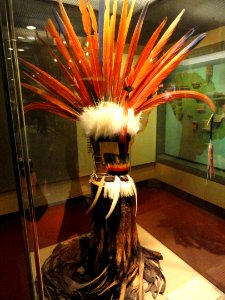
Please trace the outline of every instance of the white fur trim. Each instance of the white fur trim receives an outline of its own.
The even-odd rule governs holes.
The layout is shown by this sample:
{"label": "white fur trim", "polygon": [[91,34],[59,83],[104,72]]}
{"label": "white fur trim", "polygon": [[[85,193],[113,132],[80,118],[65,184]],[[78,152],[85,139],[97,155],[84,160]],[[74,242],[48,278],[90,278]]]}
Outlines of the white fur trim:
{"label": "white fur trim", "polygon": [[98,105],[94,107],[92,106],[84,108],[84,109],[79,118],[80,121],[86,135],[92,137],[96,139],[100,137],[112,137],[119,134],[122,134],[124,128],[127,128],[127,133],[133,136],[137,133],[140,127],[140,113],[136,117],[134,114],[134,110],[129,108],[126,114],[123,107],[115,103],[102,101]]}

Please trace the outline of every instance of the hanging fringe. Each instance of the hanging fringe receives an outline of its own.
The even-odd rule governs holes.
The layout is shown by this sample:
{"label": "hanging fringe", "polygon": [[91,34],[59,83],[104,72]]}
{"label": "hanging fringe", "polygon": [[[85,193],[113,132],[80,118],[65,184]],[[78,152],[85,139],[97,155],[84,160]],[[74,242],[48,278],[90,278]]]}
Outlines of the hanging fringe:
{"label": "hanging fringe", "polygon": [[209,119],[208,124],[210,123],[210,138],[208,148],[208,163],[207,176],[207,180],[213,178],[211,177],[215,176],[214,168],[213,155],[213,149],[212,138],[213,128],[213,124],[214,114],[212,114]]}
{"label": "hanging fringe", "polygon": [[95,174],[93,174],[90,180],[90,184],[91,183],[98,186],[98,189],[94,200],[92,204],[89,208],[87,212],[88,213],[96,204],[100,196],[102,189],[104,190],[103,195],[104,198],[108,198],[112,200],[112,203],[110,209],[105,218],[108,219],[111,215],[115,208],[118,201],[120,197],[126,197],[135,196],[135,216],[137,212],[137,193],[135,184],[132,178],[128,175],[122,176],[123,177],[118,176],[114,176],[114,181],[109,181],[105,180],[107,176],[107,175],[102,177],[100,182],[95,180]]}

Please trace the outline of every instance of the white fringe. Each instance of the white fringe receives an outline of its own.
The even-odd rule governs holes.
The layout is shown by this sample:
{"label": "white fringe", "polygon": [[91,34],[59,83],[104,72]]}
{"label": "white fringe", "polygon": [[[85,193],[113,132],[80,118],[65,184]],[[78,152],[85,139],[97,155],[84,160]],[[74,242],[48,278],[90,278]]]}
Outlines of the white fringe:
{"label": "white fringe", "polygon": [[115,181],[113,182],[105,182],[104,189],[104,198],[108,198],[112,200],[112,203],[109,211],[105,218],[106,219],[108,219],[111,215],[115,208],[118,201],[120,197],[126,197],[135,196],[136,210],[137,213],[137,193],[135,184],[133,180],[130,176],[127,175],[128,179],[128,181],[121,181],[119,177],[115,175]]}
{"label": "white fringe", "polygon": [[[95,197],[92,203],[88,209],[86,213],[87,215],[90,211],[91,210],[92,210],[95,205],[96,205],[101,193],[102,189],[104,186],[105,180],[105,176],[103,176],[100,181],[98,187],[98,189],[96,193]],[[91,178],[92,180],[93,175],[92,174]],[[89,181],[91,182],[91,180]]]}
{"label": "white fringe", "polygon": [[103,196],[104,198],[108,198],[112,200],[112,203],[110,209],[105,218],[106,219],[108,219],[111,215],[115,208],[118,201],[120,197],[128,197],[135,196],[135,216],[137,212],[137,192],[135,184],[132,178],[128,175],[126,175],[128,179],[128,181],[123,181],[117,176],[115,176],[115,178],[114,182],[105,182],[105,176],[103,176],[100,182],[98,182],[93,179],[93,174],[90,179],[90,182],[98,186],[98,190],[97,191],[94,199],[91,205],[86,213],[90,212],[90,211],[96,204],[100,196],[102,189],[104,189]]}
{"label": "white fringe", "polygon": [[90,137],[94,137],[96,140],[100,137],[112,137],[119,134],[123,133],[124,128],[127,128],[127,133],[133,136],[137,133],[140,128],[140,119],[141,113],[135,116],[133,109],[128,109],[127,113],[125,112],[123,107],[115,103],[102,101],[98,105],[94,107],[92,106],[84,108],[84,110],[81,114],[79,118],[81,125],[83,128],[86,135]]}

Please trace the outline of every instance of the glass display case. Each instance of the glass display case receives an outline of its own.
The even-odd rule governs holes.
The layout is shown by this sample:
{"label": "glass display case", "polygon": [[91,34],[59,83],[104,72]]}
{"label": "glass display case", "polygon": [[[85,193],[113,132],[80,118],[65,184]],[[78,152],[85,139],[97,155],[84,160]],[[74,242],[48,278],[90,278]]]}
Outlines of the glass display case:
{"label": "glass display case", "polygon": [[197,101],[190,101],[190,99],[184,99],[175,101],[169,104],[164,108],[158,110],[158,115],[161,120],[165,120],[164,129],[159,129],[164,136],[164,145],[158,148],[158,160],[165,159],[168,155],[168,161],[180,165],[193,167],[198,170],[204,178],[208,162],[208,144],[211,138],[214,146],[214,167],[216,168],[215,177],[211,179],[224,183],[224,163],[223,154],[224,141],[224,128],[223,120],[224,111],[224,87],[222,77],[224,65],[224,61],[223,57],[224,53],[222,41],[220,43],[209,45],[195,50],[191,56],[183,62],[180,65],[170,76],[164,84],[163,89],[169,90],[184,89],[197,90],[209,96],[215,103],[217,110],[213,117],[212,125],[210,122],[210,111],[207,106]]}
{"label": "glass display case", "polygon": [[[186,9],[178,26],[157,59],[163,65],[169,54],[172,61],[180,47],[175,41],[182,43],[192,32],[194,39],[206,31],[206,36],[157,87],[147,101],[156,99],[157,104],[142,113],[140,129],[135,137],[129,132],[123,135],[105,136],[93,141],[93,137],[85,135],[81,123],[68,116],[75,112],[70,106],[55,114],[55,109],[28,109],[35,103],[43,103],[43,97],[48,97],[56,107],[61,99],[79,99],[79,76],[90,94],[95,97],[91,86],[93,78],[85,77],[82,67],[76,66],[76,80],[70,76],[72,66],[66,69],[59,61],[63,60],[61,49],[73,51],[64,31],[70,28],[62,24],[63,13],[59,18],[61,1],[47,0],[4,0],[0,2],[1,16],[1,26],[0,119],[1,125],[0,224],[2,228],[0,253],[3,258],[0,265],[5,275],[0,288],[0,299],[146,299],[185,299],[186,295],[193,295],[193,299],[225,299],[225,252],[224,209],[225,131],[224,127],[225,109],[224,61],[225,19],[222,13],[225,4],[197,1],[178,1],[173,0],[153,1],[129,1],[126,23],[134,4],[134,10],[120,65],[126,67],[126,59],[130,55],[129,45],[134,45],[133,37],[137,26],[143,21],[143,26],[133,59],[133,66],[137,65],[151,36],[166,16],[170,25],[182,9]],[[86,38],[88,29],[82,25],[88,18],[83,7],[86,1],[68,0],[62,2],[78,38],[81,50],[89,63],[93,58],[89,42],[94,43],[94,28]],[[94,24],[94,13],[99,25],[104,19],[103,9],[110,7],[111,25],[114,16],[119,24],[123,7],[127,1],[118,1],[117,15],[112,13],[116,2],[93,1],[87,10],[91,16],[89,21]],[[133,93],[132,71],[125,81],[121,70],[118,76],[126,82],[124,101]],[[89,260],[95,261],[95,266],[101,270],[97,276],[90,273],[87,281],[85,270]],[[165,100],[158,97],[178,91],[187,93]],[[60,47],[57,32],[51,37],[51,19],[61,38]],[[203,96],[190,96],[192,91],[210,97],[203,101]],[[115,122],[111,121],[110,130],[120,122],[117,114]],[[141,82],[150,71],[146,66]],[[151,64],[151,50],[145,60]],[[97,84],[94,91],[98,94],[102,87]],[[107,114],[107,120],[114,114],[111,109]],[[119,35],[120,30],[117,24],[114,31]],[[102,263],[101,256],[107,261],[107,267]],[[56,80],[54,88],[49,79]],[[73,61],[78,50],[75,46]],[[188,30],[195,26],[195,33]],[[107,61],[108,55],[104,52],[103,56]],[[94,251],[89,257],[89,248]],[[82,110],[78,103],[78,114]],[[90,242],[90,231],[94,237]],[[135,277],[139,285],[133,283]],[[160,70],[152,77],[157,77]],[[91,206],[93,213],[88,213]],[[104,131],[108,128],[105,122]],[[216,112],[212,111],[215,104]]]}

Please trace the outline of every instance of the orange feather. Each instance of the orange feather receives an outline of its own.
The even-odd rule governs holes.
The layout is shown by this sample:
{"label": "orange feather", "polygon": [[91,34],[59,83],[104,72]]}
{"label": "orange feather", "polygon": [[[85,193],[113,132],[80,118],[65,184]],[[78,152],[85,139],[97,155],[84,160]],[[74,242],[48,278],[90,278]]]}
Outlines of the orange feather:
{"label": "orange feather", "polygon": [[81,12],[83,25],[84,30],[88,36],[89,35],[91,34],[91,21],[90,16],[88,12],[85,4],[83,0],[78,0],[78,2],[79,8]]}
{"label": "orange feather", "polygon": [[111,17],[110,24],[110,47],[109,54],[110,66],[110,70],[108,86],[109,86],[108,89],[112,94],[112,89],[113,71],[114,56],[115,36],[115,32],[116,20],[117,4],[117,0],[114,0],[113,7],[113,13]]}
{"label": "orange feather", "polygon": [[164,103],[170,102],[176,99],[183,98],[190,98],[199,100],[205,102],[210,107],[212,111],[216,112],[216,108],[214,104],[209,97],[205,95],[195,91],[185,90],[182,91],[166,92],[153,97],[154,98],[150,99],[145,103],[141,106],[134,110],[137,115],[140,111],[144,112],[157,106]]}
{"label": "orange feather", "polygon": [[36,80],[40,81],[43,85],[52,90],[62,97],[66,99],[72,104],[74,105],[78,100],[79,99],[75,94],[71,92],[71,90],[64,85],[60,83],[60,82],[50,75],[34,65],[22,59],[20,59],[20,62],[33,72],[33,76],[34,75]]}
{"label": "orange feather", "polygon": [[205,34],[202,34],[196,38],[191,42],[184,48],[168,61],[168,63],[161,68],[158,73],[154,74],[155,76],[150,77],[148,81],[144,87],[143,85],[141,92],[137,95],[132,95],[130,99],[129,107],[133,107],[136,108],[136,107],[141,105],[141,103],[145,101],[148,96],[154,95],[154,94],[157,90],[159,85],[177,66],[188,54],[191,48],[203,38],[205,37]]}
{"label": "orange feather", "polygon": [[117,96],[118,98],[117,91],[118,83],[120,75],[120,71],[122,59],[123,52],[124,50],[125,41],[126,35],[125,37],[126,25],[127,12],[128,4],[128,0],[124,0],[123,3],[122,11],[120,20],[119,29],[116,46],[115,59],[114,58],[113,77],[113,98],[115,98],[114,101],[117,101]]}
{"label": "orange feather", "polygon": [[90,0],[86,0],[87,6],[89,13],[94,34],[87,37],[87,41],[89,42],[90,46],[89,54],[90,56],[90,66],[92,66],[92,73],[94,74],[93,81],[95,87],[95,91],[98,99],[102,99],[103,95],[104,95],[103,86],[103,77],[100,63],[98,55],[99,55],[99,50],[98,27],[96,17],[93,9],[89,1]]}
{"label": "orange feather", "polygon": [[91,99],[86,87],[81,76],[80,72],[79,72],[77,67],[74,63],[74,61],[70,55],[59,34],[51,20],[48,20],[48,25],[46,28],[47,32],[48,31],[52,38],[56,43],[58,49],[65,59],[68,66],[71,70],[79,86],[80,92],[78,89],[77,91],[80,96],[80,97],[84,98],[84,100],[86,104],[91,103]]}
{"label": "orange feather", "polygon": [[51,20],[52,19],[48,19],[48,25],[45,27],[48,32],[57,46],[58,49],[61,53],[67,62],[71,60],[71,57],[69,51],[68,51],[66,46],[64,45],[63,41],[55,27],[55,26]]}
{"label": "orange feather", "polygon": [[[51,94],[51,96],[56,97],[54,98],[59,99],[60,97],[59,93],[58,92],[54,90],[50,87],[45,84],[45,80],[39,79],[35,76],[35,77],[30,75],[30,74],[25,71],[22,72],[33,82],[31,83],[35,82],[43,92],[47,92]],[[81,107],[83,106],[82,103],[79,102],[80,99],[78,99],[77,103],[75,102],[71,103],[68,99],[64,97],[65,98],[61,98],[61,100],[62,102],[67,104],[68,105],[72,108],[76,105],[77,110],[82,108]],[[26,86],[27,85],[23,86],[26,87]]]}
{"label": "orange feather", "polygon": [[158,37],[166,23],[167,19],[168,18],[165,18],[158,27],[155,31],[150,38],[148,42],[141,53],[139,58],[134,68],[135,72],[135,77],[138,75],[144,63],[148,62],[149,61],[148,58],[151,51],[155,43],[158,38]]}
{"label": "orange feather", "polygon": [[[149,60],[148,58],[151,51],[159,35],[166,23],[167,19],[164,19],[163,21],[158,27],[152,35],[149,40],[147,44],[142,51],[132,73],[129,74],[127,80],[134,90],[135,94],[137,92],[136,89],[140,84],[148,75],[151,71],[153,67],[153,65],[156,60]],[[126,94],[125,90],[122,94],[121,99],[121,103],[124,103],[127,92]],[[132,76],[131,78],[129,77]]]}
{"label": "orange feather", "polygon": [[124,49],[125,44],[130,23],[133,12],[134,7],[136,0],[133,0],[130,7],[127,17],[125,15],[127,12],[127,1],[123,1],[126,2],[126,6],[124,10],[125,11],[124,16],[124,20],[122,19],[123,11],[122,9],[122,13],[121,18],[122,22],[120,24],[118,37],[117,42],[115,59],[116,69],[114,73],[113,98],[114,96],[114,101],[119,101],[118,97],[120,93],[123,86],[120,76],[121,70],[122,60]]}
{"label": "orange feather", "polygon": [[134,93],[131,96],[131,98],[134,98],[144,89],[142,88],[146,86],[169,62],[180,50],[181,52],[182,46],[184,49],[184,44],[186,40],[190,37],[194,30],[190,30],[188,33],[183,36],[180,40],[170,47],[168,51],[163,55],[162,55],[160,59],[152,61],[148,63],[148,68],[142,76],[140,75],[138,76],[138,80],[135,80],[133,84],[133,88],[135,89]]}
{"label": "orange feather", "polygon": [[77,118],[79,114],[70,107],[68,106],[64,103],[58,99],[57,99],[54,97],[53,97],[48,93],[43,90],[30,85],[25,83],[22,83],[22,86],[38,95],[39,95],[47,101],[51,103],[53,105],[57,107],[57,109],[61,110],[67,113],[76,118]]}
{"label": "orange feather", "polygon": [[123,73],[122,80],[122,81],[128,76],[131,69],[132,64],[135,52],[137,48],[139,39],[143,24],[145,16],[149,3],[150,2],[147,2],[144,7],[140,16],[140,18],[136,26],[130,43],[127,57]]}
{"label": "orange feather", "polygon": [[106,100],[110,99],[109,98],[109,94],[108,85],[110,72],[109,69],[110,65],[110,61],[109,50],[110,50],[109,37],[110,32],[109,31],[110,28],[109,23],[110,22],[109,20],[110,16],[109,15],[110,13],[109,0],[105,0],[105,6],[106,4],[104,16],[103,36],[103,57],[102,61],[103,65],[102,65],[104,85],[104,95]]}
{"label": "orange feather", "polygon": [[[151,51],[151,52],[147,59],[145,58],[143,61],[143,65],[140,64],[135,67],[135,74],[138,73],[138,75],[135,80],[134,84],[134,88],[140,84],[147,75],[149,72],[146,75],[146,71],[150,68],[152,69],[152,62],[156,61],[157,58],[160,53],[170,38],[174,31],[184,12],[184,10],[183,9],[179,15],[178,15],[165,32],[156,45]],[[161,30],[161,28],[163,28],[166,21],[165,19],[164,22],[162,22],[160,27],[158,27],[159,33]]]}
{"label": "orange feather", "polygon": [[[79,0],[79,7],[82,15],[83,25],[85,31],[87,35],[87,40],[90,44],[89,50],[90,60],[91,61],[90,68],[91,73],[88,75],[90,76],[89,80],[93,80],[92,81],[97,98],[96,100],[102,97],[102,93],[100,85],[101,80],[102,82],[102,77],[100,65],[98,57],[98,49],[97,26],[97,22],[95,17],[94,12],[88,1],[87,4],[87,8],[83,0]],[[91,27],[93,27],[94,31],[94,38],[91,34]]]}
{"label": "orange feather", "polygon": [[187,53],[183,55],[179,54],[174,58],[153,78],[144,86],[142,86],[142,88],[139,94],[137,95],[133,95],[130,97],[130,101],[128,106],[131,107],[135,108],[138,106],[149,97],[149,96],[154,95],[157,90],[159,85],[168,75],[168,74],[172,72],[176,67],[184,58],[187,54]]}
{"label": "orange feather", "polygon": [[[76,34],[73,28],[69,18],[62,3],[62,0],[59,0],[60,11],[62,16],[62,23],[63,23],[66,34],[67,39],[67,43],[72,52],[76,62],[78,63],[78,68],[81,75],[82,76],[88,80],[88,78],[92,78],[92,74],[90,70],[90,66],[89,62],[86,57],[84,51]],[[93,89],[91,89],[91,90],[93,94]],[[91,97],[90,95],[90,99],[91,101]],[[90,85],[89,88],[91,88]]]}
{"label": "orange feather", "polygon": [[53,58],[54,58],[57,63],[59,67],[66,77],[70,83],[70,86],[74,88],[77,93],[79,92],[78,90],[78,86],[75,79],[74,78],[70,73],[66,67],[65,66],[60,59],[48,44],[41,38],[40,37],[37,32],[37,37],[40,42],[47,48],[49,52],[52,57]]}
{"label": "orange feather", "polygon": [[87,4],[87,6],[90,16],[92,24],[92,28],[93,28],[95,34],[97,35],[98,29],[97,21],[96,18],[93,8],[90,3],[89,0],[86,0]]}
{"label": "orange feather", "polygon": [[96,35],[91,36],[87,37],[87,40],[90,45],[89,55],[91,64],[93,71],[94,76],[92,80],[94,85],[95,91],[96,94],[98,99],[100,99],[102,98],[104,94],[102,82],[103,82],[103,77],[101,68],[98,56],[98,39]]}
{"label": "orange feather", "polygon": [[34,103],[29,103],[25,105],[24,109],[26,113],[32,110],[39,110],[46,111],[51,113],[56,114],[64,118],[70,119],[74,121],[76,121],[79,119],[62,110],[57,108],[57,107],[50,103],[42,102],[32,102]]}
{"label": "orange feather", "polygon": [[170,38],[174,31],[183,14],[185,10],[183,9],[181,12],[175,19],[171,24],[163,35],[160,39],[156,46],[153,48],[151,54],[150,53],[149,59],[157,57]]}

